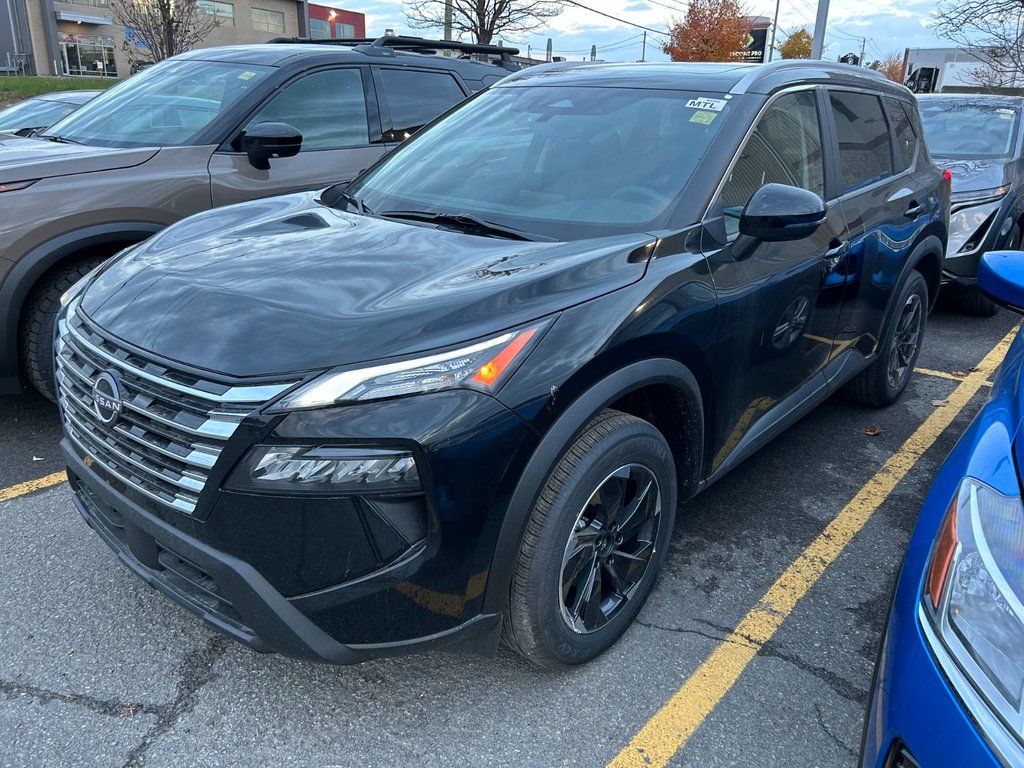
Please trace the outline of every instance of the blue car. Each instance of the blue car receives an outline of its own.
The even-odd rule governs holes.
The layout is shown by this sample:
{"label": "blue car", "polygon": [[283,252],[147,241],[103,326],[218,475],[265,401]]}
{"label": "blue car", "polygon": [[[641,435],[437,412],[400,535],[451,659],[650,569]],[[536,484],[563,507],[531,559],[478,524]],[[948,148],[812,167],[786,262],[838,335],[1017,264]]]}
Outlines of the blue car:
{"label": "blue car", "polygon": [[[1019,428],[1024,420],[1024,334],[1017,335],[997,373],[991,396],[940,469],[924,505],[899,578],[875,674],[862,743],[861,766],[872,768],[1024,766],[1024,510],[1018,460],[1024,457],[1024,436]],[[984,255],[979,266],[979,286],[992,300],[1015,311],[1024,312],[1024,252],[996,251]]]}

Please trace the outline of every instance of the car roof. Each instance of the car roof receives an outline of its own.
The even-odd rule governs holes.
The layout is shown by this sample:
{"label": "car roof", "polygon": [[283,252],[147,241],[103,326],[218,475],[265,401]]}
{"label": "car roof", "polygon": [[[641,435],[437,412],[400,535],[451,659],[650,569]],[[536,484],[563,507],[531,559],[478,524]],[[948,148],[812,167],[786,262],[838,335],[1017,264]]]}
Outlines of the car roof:
{"label": "car roof", "polygon": [[513,87],[523,84],[593,86],[682,90],[736,94],[749,93],[768,94],[785,87],[807,83],[828,83],[864,87],[910,98],[910,92],[901,85],[891,82],[875,71],[850,65],[816,60],[788,60],[765,64],[652,62],[648,63],[559,63],[532,67],[510,75],[495,87]]}
{"label": "car roof", "polygon": [[372,50],[373,56],[366,50],[372,46],[297,42],[274,42],[261,44],[226,46],[193,50],[173,57],[178,60],[206,60],[270,66],[284,66],[298,60],[308,60],[310,64],[329,63],[334,62],[394,64],[456,70],[462,73],[473,72],[472,76],[477,79],[485,75],[509,73],[496,62],[484,62],[383,47]]}
{"label": "car roof", "polygon": [[938,94],[921,94],[916,97],[923,103],[934,102],[965,101],[979,104],[1019,108],[1024,107],[1024,97],[992,94],[936,93]]}

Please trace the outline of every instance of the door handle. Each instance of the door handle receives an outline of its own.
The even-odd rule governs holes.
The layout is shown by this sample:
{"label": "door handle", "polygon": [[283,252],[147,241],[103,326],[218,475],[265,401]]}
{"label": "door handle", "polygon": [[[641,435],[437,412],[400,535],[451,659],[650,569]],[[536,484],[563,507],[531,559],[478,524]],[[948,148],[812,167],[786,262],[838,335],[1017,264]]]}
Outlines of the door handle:
{"label": "door handle", "polygon": [[920,216],[924,209],[922,205],[914,201],[904,213],[905,217],[913,220]]}
{"label": "door handle", "polygon": [[823,258],[828,265],[829,269],[834,269],[839,263],[849,252],[850,248],[849,241],[841,241],[833,240],[830,244],[830,248],[823,254]]}

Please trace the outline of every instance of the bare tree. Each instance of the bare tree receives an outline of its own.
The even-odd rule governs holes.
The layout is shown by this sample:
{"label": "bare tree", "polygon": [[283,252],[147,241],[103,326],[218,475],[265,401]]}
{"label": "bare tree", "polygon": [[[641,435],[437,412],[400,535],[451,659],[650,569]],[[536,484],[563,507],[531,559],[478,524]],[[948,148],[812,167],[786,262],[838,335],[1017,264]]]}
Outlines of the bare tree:
{"label": "bare tree", "polygon": [[126,28],[125,52],[132,67],[141,61],[157,62],[183,52],[190,50],[207,37],[220,23],[214,16],[203,13],[204,0],[111,0],[111,13],[115,23]]}
{"label": "bare tree", "polygon": [[[470,34],[478,44],[490,44],[499,33],[515,34],[533,31],[544,26],[546,21],[558,15],[562,9],[562,4],[551,0],[452,0],[452,28],[457,38],[464,34]],[[407,4],[405,15],[410,27],[418,29],[431,28],[443,29],[445,22],[445,0],[412,0]]]}
{"label": "bare tree", "polygon": [[1024,27],[1024,0],[942,0],[936,8],[933,28],[938,35],[966,48],[979,58],[981,65],[974,74],[980,84],[1015,85],[1021,80],[1021,73],[1024,68]]}

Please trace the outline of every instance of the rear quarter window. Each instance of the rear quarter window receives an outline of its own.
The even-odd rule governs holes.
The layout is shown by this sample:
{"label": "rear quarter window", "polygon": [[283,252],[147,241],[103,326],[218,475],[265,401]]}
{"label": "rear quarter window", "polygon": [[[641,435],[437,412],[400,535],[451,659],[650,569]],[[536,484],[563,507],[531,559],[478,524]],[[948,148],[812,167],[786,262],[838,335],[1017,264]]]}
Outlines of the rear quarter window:
{"label": "rear quarter window", "polygon": [[895,133],[897,157],[897,171],[907,170],[914,166],[919,149],[919,135],[915,129],[914,124],[908,110],[908,106],[897,99],[888,97],[884,99],[890,122]]}

